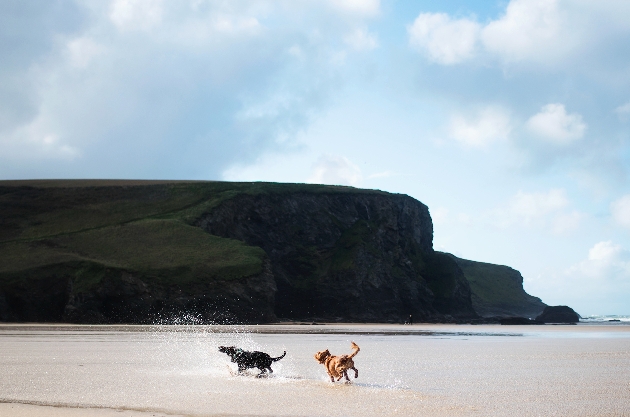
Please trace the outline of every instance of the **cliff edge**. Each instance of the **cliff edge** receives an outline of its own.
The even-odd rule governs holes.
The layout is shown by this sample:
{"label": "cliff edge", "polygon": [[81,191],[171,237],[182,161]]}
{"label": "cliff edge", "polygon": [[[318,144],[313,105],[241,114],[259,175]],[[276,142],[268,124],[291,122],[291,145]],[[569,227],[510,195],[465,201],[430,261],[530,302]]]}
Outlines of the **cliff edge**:
{"label": "cliff edge", "polygon": [[475,284],[465,273],[469,265],[450,255],[432,250],[433,228],[427,206],[408,196],[355,188],[323,185],[189,181],[50,180],[34,181],[0,181],[0,321],[74,322],[79,323],[264,323],[280,319],[367,322],[403,322],[411,313],[416,321],[462,322],[477,318]]}
{"label": "cliff edge", "polygon": [[481,317],[512,317],[516,316],[534,319],[541,314],[547,305],[538,298],[527,294],[523,287],[523,278],[520,272],[507,266],[486,263],[467,260],[452,256],[464,273],[471,287],[473,308]]}
{"label": "cliff edge", "polygon": [[349,189],[342,193],[309,192],[244,194],[232,198],[199,218],[194,224],[213,235],[238,240],[263,249],[270,260],[277,287],[275,311],[279,318],[327,320],[331,321],[402,322],[411,314],[418,320],[448,320],[476,317],[470,299],[470,288],[461,270],[449,256],[432,250],[433,229],[428,207],[408,196],[374,192],[355,192]]}

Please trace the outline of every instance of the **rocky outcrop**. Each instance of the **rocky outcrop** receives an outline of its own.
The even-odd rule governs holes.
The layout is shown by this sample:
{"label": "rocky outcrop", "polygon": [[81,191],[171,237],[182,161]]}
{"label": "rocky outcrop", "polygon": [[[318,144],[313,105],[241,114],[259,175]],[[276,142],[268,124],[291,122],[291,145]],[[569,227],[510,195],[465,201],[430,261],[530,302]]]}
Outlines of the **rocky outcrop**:
{"label": "rocky outcrop", "polygon": [[36,270],[20,274],[20,276],[9,277],[0,282],[0,320],[10,322],[61,322],[63,318],[63,311],[68,298],[68,280],[59,275],[59,269],[55,268],[42,275]]}
{"label": "rocky outcrop", "polygon": [[578,323],[580,318],[579,314],[577,314],[574,310],[567,306],[547,306],[542,313],[535,320],[544,323]]}
{"label": "rocky outcrop", "polygon": [[539,321],[530,319],[525,317],[520,317],[516,316],[518,317],[502,317],[498,319],[500,324],[503,325],[541,325],[545,323]]}
{"label": "rocky outcrop", "polygon": [[[5,321],[59,322],[101,324],[122,323],[149,324],[215,324],[272,322],[276,320],[273,310],[275,284],[268,259],[261,274],[232,281],[208,281],[191,285],[166,285],[151,277],[138,276],[137,273],[113,268],[106,268],[97,264],[82,264],[70,263],[27,272],[26,276],[3,285],[0,294],[0,320]],[[99,276],[98,283],[88,289],[77,288],[73,284],[78,271],[87,270],[95,276]]]}
{"label": "rocky outcrop", "polygon": [[473,308],[481,317],[514,317],[535,318],[543,311],[546,306],[539,298],[527,294],[523,287],[523,278],[519,271],[506,266],[467,260],[453,257],[464,273],[471,287]]}
{"label": "rocky outcrop", "polygon": [[242,194],[228,200],[199,218],[195,224],[214,235],[240,240],[250,245],[263,248],[269,258],[278,290],[275,297],[275,313],[279,318],[377,322],[403,322],[411,313],[417,321],[439,321],[462,320],[476,317],[470,298],[470,287],[457,263],[449,255],[432,251],[433,228],[427,206],[407,196],[374,192],[370,193],[288,193]]}

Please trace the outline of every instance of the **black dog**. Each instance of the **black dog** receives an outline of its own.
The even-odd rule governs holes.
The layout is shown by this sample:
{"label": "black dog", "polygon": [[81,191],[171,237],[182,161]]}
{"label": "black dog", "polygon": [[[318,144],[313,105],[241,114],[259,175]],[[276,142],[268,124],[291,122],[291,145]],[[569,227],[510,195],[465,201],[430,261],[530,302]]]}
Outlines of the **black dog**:
{"label": "black dog", "polygon": [[257,351],[251,352],[242,350],[242,349],[231,346],[227,347],[221,346],[217,349],[221,352],[226,354],[231,357],[231,362],[237,363],[239,373],[250,368],[257,368],[262,372],[256,377],[261,377],[268,370],[271,374],[273,371],[270,367],[272,363],[281,359],[286,355],[286,351],[280,356],[276,358],[272,358],[266,353]]}

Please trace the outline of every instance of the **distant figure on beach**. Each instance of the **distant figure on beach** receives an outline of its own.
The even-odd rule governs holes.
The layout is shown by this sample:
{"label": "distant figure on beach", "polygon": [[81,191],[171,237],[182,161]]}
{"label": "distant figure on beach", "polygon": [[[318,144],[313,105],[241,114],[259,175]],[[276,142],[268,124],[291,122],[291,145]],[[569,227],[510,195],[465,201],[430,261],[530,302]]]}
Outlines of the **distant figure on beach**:
{"label": "distant figure on beach", "polygon": [[407,324],[412,325],[413,323],[413,319],[411,313],[408,318],[405,322],[404,324]]}

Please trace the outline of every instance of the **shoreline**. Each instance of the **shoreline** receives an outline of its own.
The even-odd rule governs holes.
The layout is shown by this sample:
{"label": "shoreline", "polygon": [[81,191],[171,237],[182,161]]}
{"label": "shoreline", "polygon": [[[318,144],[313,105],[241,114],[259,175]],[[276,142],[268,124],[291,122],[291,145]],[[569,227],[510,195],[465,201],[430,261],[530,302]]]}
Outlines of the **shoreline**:
{"label": "shoreline", "polygon": [[197,333],[218,333],[288,334],[373,335],[396,336],[433,336],[440,335],[463,336],[521,336],[529,334],[550,334],[567,333],[578,334],[611,333],[630,336],[630,323],[581,323],[576,325],[562,324],[531,325],[467,324],[447,324],[425,323],[409,325],[373,323],[304,323],[288,322],[286,323],[243,325],[165,325],[125,324],[78,324],[56,323],[0,323],[0,334],[4,332],[49,332],[53,331],[86,333],[95,332],[168,333],[172,332]]}
{"label": "shoreline", "polygon": [[184,417],[184,414],[174,414],[162,411],[148,410],[140,410],[124,408],[114,408],[98,406],[61,404],[21,401],[4,401],[0,400],[0,416],[23,417],[125,417]]}

